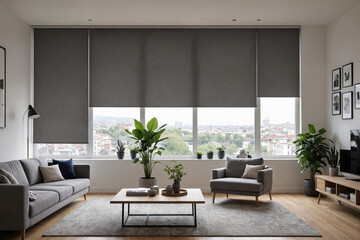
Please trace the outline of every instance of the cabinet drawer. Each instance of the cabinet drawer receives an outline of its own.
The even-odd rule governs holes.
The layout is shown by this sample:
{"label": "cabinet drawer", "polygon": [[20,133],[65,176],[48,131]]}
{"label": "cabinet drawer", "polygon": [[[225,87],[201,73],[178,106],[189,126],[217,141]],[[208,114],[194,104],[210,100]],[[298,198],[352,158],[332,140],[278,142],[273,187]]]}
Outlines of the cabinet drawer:
{"label": "cabinet drawer", "polygon": [[324,191],[325,191],[325,180],[318,178],[316,178],[316,189],[318,189]]}

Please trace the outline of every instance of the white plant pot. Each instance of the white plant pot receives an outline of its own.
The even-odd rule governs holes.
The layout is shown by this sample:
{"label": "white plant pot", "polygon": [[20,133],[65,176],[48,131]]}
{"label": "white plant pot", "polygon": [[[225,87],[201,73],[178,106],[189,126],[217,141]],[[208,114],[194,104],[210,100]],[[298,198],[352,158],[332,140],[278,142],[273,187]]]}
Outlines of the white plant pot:
{"label": "white plant pot", "polygon": [[334,167],[329,167],[329,175],[332,176],[337,176],[338,174],[338,167],[332,168]]}
{"label": "white plant pot", "polygon": [[149,179],[142,177],[140,177],[139,180],[139,187],[142,188],[149,188],[155,185],[157,185],[156,182],[157,182],[155,177],[152,177]]}

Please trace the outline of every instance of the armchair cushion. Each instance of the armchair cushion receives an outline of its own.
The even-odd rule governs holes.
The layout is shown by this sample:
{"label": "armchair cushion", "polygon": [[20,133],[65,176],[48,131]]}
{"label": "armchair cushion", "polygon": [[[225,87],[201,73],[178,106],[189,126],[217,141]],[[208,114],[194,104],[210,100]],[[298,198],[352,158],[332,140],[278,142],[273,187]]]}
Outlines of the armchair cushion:
{"label": "armchair cushion", "polygon": [[243,176],[246,166],[246,164],[251,165],[260,165],[264,164],[264,162],[263,158],[255,158],[251,159],[239,158],[232,158],[228,157],[227,160],[225,174],[226,172],[226,177],[236,177],[240,178]]}
{"label": "armchair cushion", "polygon": [[255,179],[236,178],[226,177],[227,178],[214,179],[210,181],[210,186],[212,189],[227,190],[243,192],[253,192],[257,193],[262,191],[263,189],[263,184]]}

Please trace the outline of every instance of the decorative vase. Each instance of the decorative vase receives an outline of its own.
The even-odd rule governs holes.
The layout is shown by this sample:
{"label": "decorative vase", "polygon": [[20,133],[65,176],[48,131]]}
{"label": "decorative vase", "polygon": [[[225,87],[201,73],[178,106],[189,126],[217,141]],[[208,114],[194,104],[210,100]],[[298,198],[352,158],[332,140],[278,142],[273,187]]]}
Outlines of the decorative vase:
{"label": "decorative vase", "polygon": [[338,174],[338,167],[333,168],[335,167],[329,167],[329,172],[330,176],[337,176]]}
{"label": "decorative vase", "polygon": [[225,156],[225,151],[218,151],[218,157],[219,159],[223,159]]}
{"label": "decorative vase", "polygon": [[197,154],[197,159],[202,159],[202,154]]}
{"label": "decorative vase", "polygon": [[123,159],[124,157],[124,152],[123,151],[121,152],[117,152],[118,159]]}
{"label": "decorative vase", "polygon": [[139,187],[142,188],[150,188],[155,185],[157,181],[155,177],[148,178],[142,177],[140,177],[139,180]]}
{"label": "decorative vase", "polygon": [[172,187],[173,187],[174,194],[175,193],[179,193],[180,191],[180,182],[174,182]]}
{"label": "decorative vase", "polygon": [[166,193],[172,193],[173,192],[173,188],[172,185],[167,185],[165,189]]}
{"label": "decorative vase", "polygon": [[213,152],[208,152],[207,155],[208,160],[209,159],[213,159]]}
{"label": "decorative vase", "polygon": [[308,179],[304,179],[304,192],[306,196],[316,197],[318,196],[318,192],[315,189],[315,180]]}
{"label": "decorative vase", "polygon": [[130,155],[131,159],[135,159],[137,154],[137,152],[135,151],[131,151],[130,149]]}

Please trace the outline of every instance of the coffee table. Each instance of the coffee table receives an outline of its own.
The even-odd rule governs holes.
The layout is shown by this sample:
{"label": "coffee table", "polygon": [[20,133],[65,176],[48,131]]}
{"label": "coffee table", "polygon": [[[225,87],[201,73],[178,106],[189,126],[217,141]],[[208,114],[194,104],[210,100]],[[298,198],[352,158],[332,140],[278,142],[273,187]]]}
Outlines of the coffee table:
{"label": "coffee table", "polygon": [[[122,204],[122,227],[197,227],[197,219],[196,204],[204,204],[205,200],[203,195],[200,189],[196,188],[192,188],[186,189],[188,193],[186,196],[181,196],[177,197],[161,195],[162,188],[159,194],[153,197],[147,196],[126,196],[127,188],[121,190],[111,199],[110,204]],[[130,206],[132,204],[192,204],[192,213],[170,214],[151,214],[147,213],[141,214],[132,214]],[[150,216],[164,217],[163,216],[193,216],[193,224],[185,225],[161,225],[147,224]],[[146,216],[147,218],[145,224],[127,224],[128,219],[132,216]],[[124,212],[125,208],[125,204],[127,204],[128,210],[128,214],[126,218]]]}

